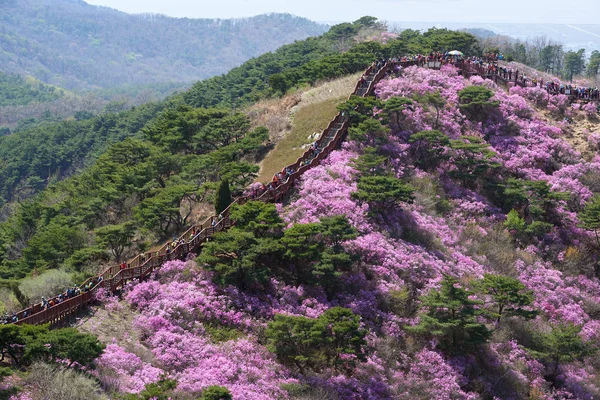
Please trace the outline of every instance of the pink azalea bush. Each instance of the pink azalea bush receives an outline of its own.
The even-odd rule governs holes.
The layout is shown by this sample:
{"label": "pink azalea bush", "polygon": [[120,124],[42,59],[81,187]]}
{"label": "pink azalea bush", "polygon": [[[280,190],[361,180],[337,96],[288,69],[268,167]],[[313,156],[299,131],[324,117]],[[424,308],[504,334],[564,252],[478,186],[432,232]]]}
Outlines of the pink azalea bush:
{"label": "pink azalea bush", "polygon": [[164,373],[161,369],[154,367],[150,364],[141,360],[137,355],[128,352],[122,347],[116,344],[109,344],[102,355],[96,362],[98,366],[107,368],[115,372],[118,378],[118,386],[120,391],[128,393],[138,393],[143,390],[146,384],[157,382]]}

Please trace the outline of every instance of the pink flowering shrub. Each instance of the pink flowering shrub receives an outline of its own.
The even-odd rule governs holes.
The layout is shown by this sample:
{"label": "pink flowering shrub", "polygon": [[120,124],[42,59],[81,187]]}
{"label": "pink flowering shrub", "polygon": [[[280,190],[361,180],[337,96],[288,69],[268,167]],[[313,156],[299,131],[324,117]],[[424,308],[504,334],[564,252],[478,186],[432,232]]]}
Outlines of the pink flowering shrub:
{"label": "pink flowering shrub", "polygon": [[592,150],[596,151],[600,150],[600,133],[593,133],[588,136],[587,140],[589,145]]}
{"label": "pink flowering shrub", "polygon": [[398,397],[403,399],[418,398],[427,398],[437,400],[443,400],[452,398],[469,399],[476,399],[479,397],[474,393],[467,393],[462,390],[460,382],[464,378],[446,362],[441,354],[430,350],[424,349],[415,355],[415,359],[410,361],[410,368],[408,372],[399,372],[394,377],[395,381],[399,382]]}
{"label": "pink flowering shrub", "polygon": [[584,105],[581,109],[588,117],[596,117],[598,116],[598,112],[596,103],[592,102],[589,102]]}
{"label": "pink flowering shrub", "polygon": [[120,346],[113,344],[109,344],[100,358],[96,362],[98,366],[106,368],[115,372],[118,378],[118,386],[120,391],[128,393],[138,393],[143,390],[146,384],[157,382],[164,373],[161,369],[154,367],[148,363],[144,362],[136,355],[128,352]]}

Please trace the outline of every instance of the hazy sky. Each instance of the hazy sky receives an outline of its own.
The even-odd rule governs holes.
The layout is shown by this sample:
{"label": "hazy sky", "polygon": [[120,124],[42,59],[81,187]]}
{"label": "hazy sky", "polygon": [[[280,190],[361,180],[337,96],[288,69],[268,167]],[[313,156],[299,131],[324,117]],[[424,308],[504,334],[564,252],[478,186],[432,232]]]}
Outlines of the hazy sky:
{"label": "hazy sky", "polygon": [[600,23],[600,0],[407,0],[213,0],[84,0],[91,4],[104,5],[130,13],[158,13],[178,17],[203,18],[222,18],[243,17],[272,12],[286,12],[318,21],[350,21],[364,15],[372,15],[386,21],[461,22],[571,23]]}

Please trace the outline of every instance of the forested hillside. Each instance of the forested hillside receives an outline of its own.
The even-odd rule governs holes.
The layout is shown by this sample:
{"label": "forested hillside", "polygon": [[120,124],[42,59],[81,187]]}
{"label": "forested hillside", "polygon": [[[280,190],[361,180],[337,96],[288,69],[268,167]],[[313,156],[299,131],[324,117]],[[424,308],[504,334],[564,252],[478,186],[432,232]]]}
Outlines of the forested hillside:
{"label": "forested hillside", "polygon": [[281,14],[265,15],[239,20],[180,19],[157,15],[129,15],[113,9],[89,5],[82,0],[0,0],[0,67],[4,71],[34,76],[44,82],[68,89],[88,89],[113,87],[126,84],[138,85],[168,82],[190,82],[223,73],[253,57],[275,49],[284,44],[324,32],[328,28],[305,19]]}
{"label": "forested hillside", "polygon": [[[345,144],[303,175],[292,194],[282,205],[253,201],[231,208],[234,227],[216,234],[185,261],[168,261],[149,280],[128,282],[118,297],[101,290],[94,294],[103,305],[74,329],[48,330],[47,326],[0,325],[0,349],[6,356],[0,370],[0,394],[19,400],[34,398],[89,399],[313,400],[582,399],[600,398],[600,240],[600,122],[595,103],[571,104],[568,95],[552,94],[539,87],[502,87],[477,75],[466,78],[451,64],[436,70],[414,66],[391,68],[370,97],[352,97],[338,107],[349,127]],[[197,83],[187,92],[160,103],[25,131],[0,139],[4,205],[0,230],[0,298],[5,308],[24,306],[96,272],[104,264],[115,264],[181,232],[201,206],[211,213],[244,191],[258,171],[257,163],[270,148],[268,129],[251,125],[246,106],[260,99],[280,97],[317,82],[362,70],[375,59],[454,48],[472,55],[482,54],[473,35],[442,30],[381,35],[377,21],[367,16],[353,23],[334,26],[327,34],[290,45],[250,61],[226,75]],[[353,40],[366,34],[385,39],[368,43]]]}
{"label": "forested hillside", "polygon": [[[233,98],[237,105],[248,104],[255,99],[281,95],[283,90],[360,71],[377,58],[406,52],[408,47],[422,46],[423,51],[430,51],[430,39],[449,47],[475,44],[476,39],[469,35],[453,36],[450,32],[438,31],[424,39],[421,35],[399,38],[385,45],[375,42],[348,44],[362,29],[373,30],[373,20],[366,19],[336,27],[321,37],[298,42],[252,60],[226,75],[199,83],[187,93],[175,96],[163,102],[147,104],[125,112],[109,113],[88,119],[43,125],[0,138],[0,188],[5,202],[32,198],[19,204],[5,207],[5,221],[0,227],[0,271],[2,278],[24,277],[29,271],[60,267],[65,263],[74,270],[91,272],[92,261],[106,260],[106,248],[93,231],[107,225],[130,224],[126,231],[132,240],[131,250],[144,249],[155,240],[173,233],[186,223],[190,205],[211,199],[218,181],[227,178],[236,194],[252,180],[258,170],[254,163],[262,157],[267,147],[268,132],[263,129],[252,130],[243,108],[229,109]],[[203,104],[201,94],[212,96],[211,104]],[[271,86],[262,85],[263,81],[272,82]],[[183,215],[180,206],[188,207]]]}
{"label": "forested hillside", "polygon": [[43,103],[55,100],[64,95],[64,91],[31,79],[27,79],[15,74],[7,74],[0,71],[0,106],[13,105],[26,105],[35,102]]}

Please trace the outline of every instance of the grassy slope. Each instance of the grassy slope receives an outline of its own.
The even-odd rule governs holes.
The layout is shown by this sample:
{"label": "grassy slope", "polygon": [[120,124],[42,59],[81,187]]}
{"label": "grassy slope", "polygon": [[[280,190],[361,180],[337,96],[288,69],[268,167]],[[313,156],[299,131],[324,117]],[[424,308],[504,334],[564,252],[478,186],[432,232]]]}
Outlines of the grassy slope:
{"label": "grassy slope", "polygon": [[291,122],[291,129],[283,131],[280,138],[274,135],[276,146],[263,160],[257,181],[268,182],[276,172],[280,171],[283,166],[293,163],[305,150],[302,146],[311,143],[315,139],[308,138],[315,132],[321,133],[337,113],[337,104],[346,100],[355,87],[359,74],[354,74],[349,76],[321,84],[303,93],[300,102],[288,111]]}

